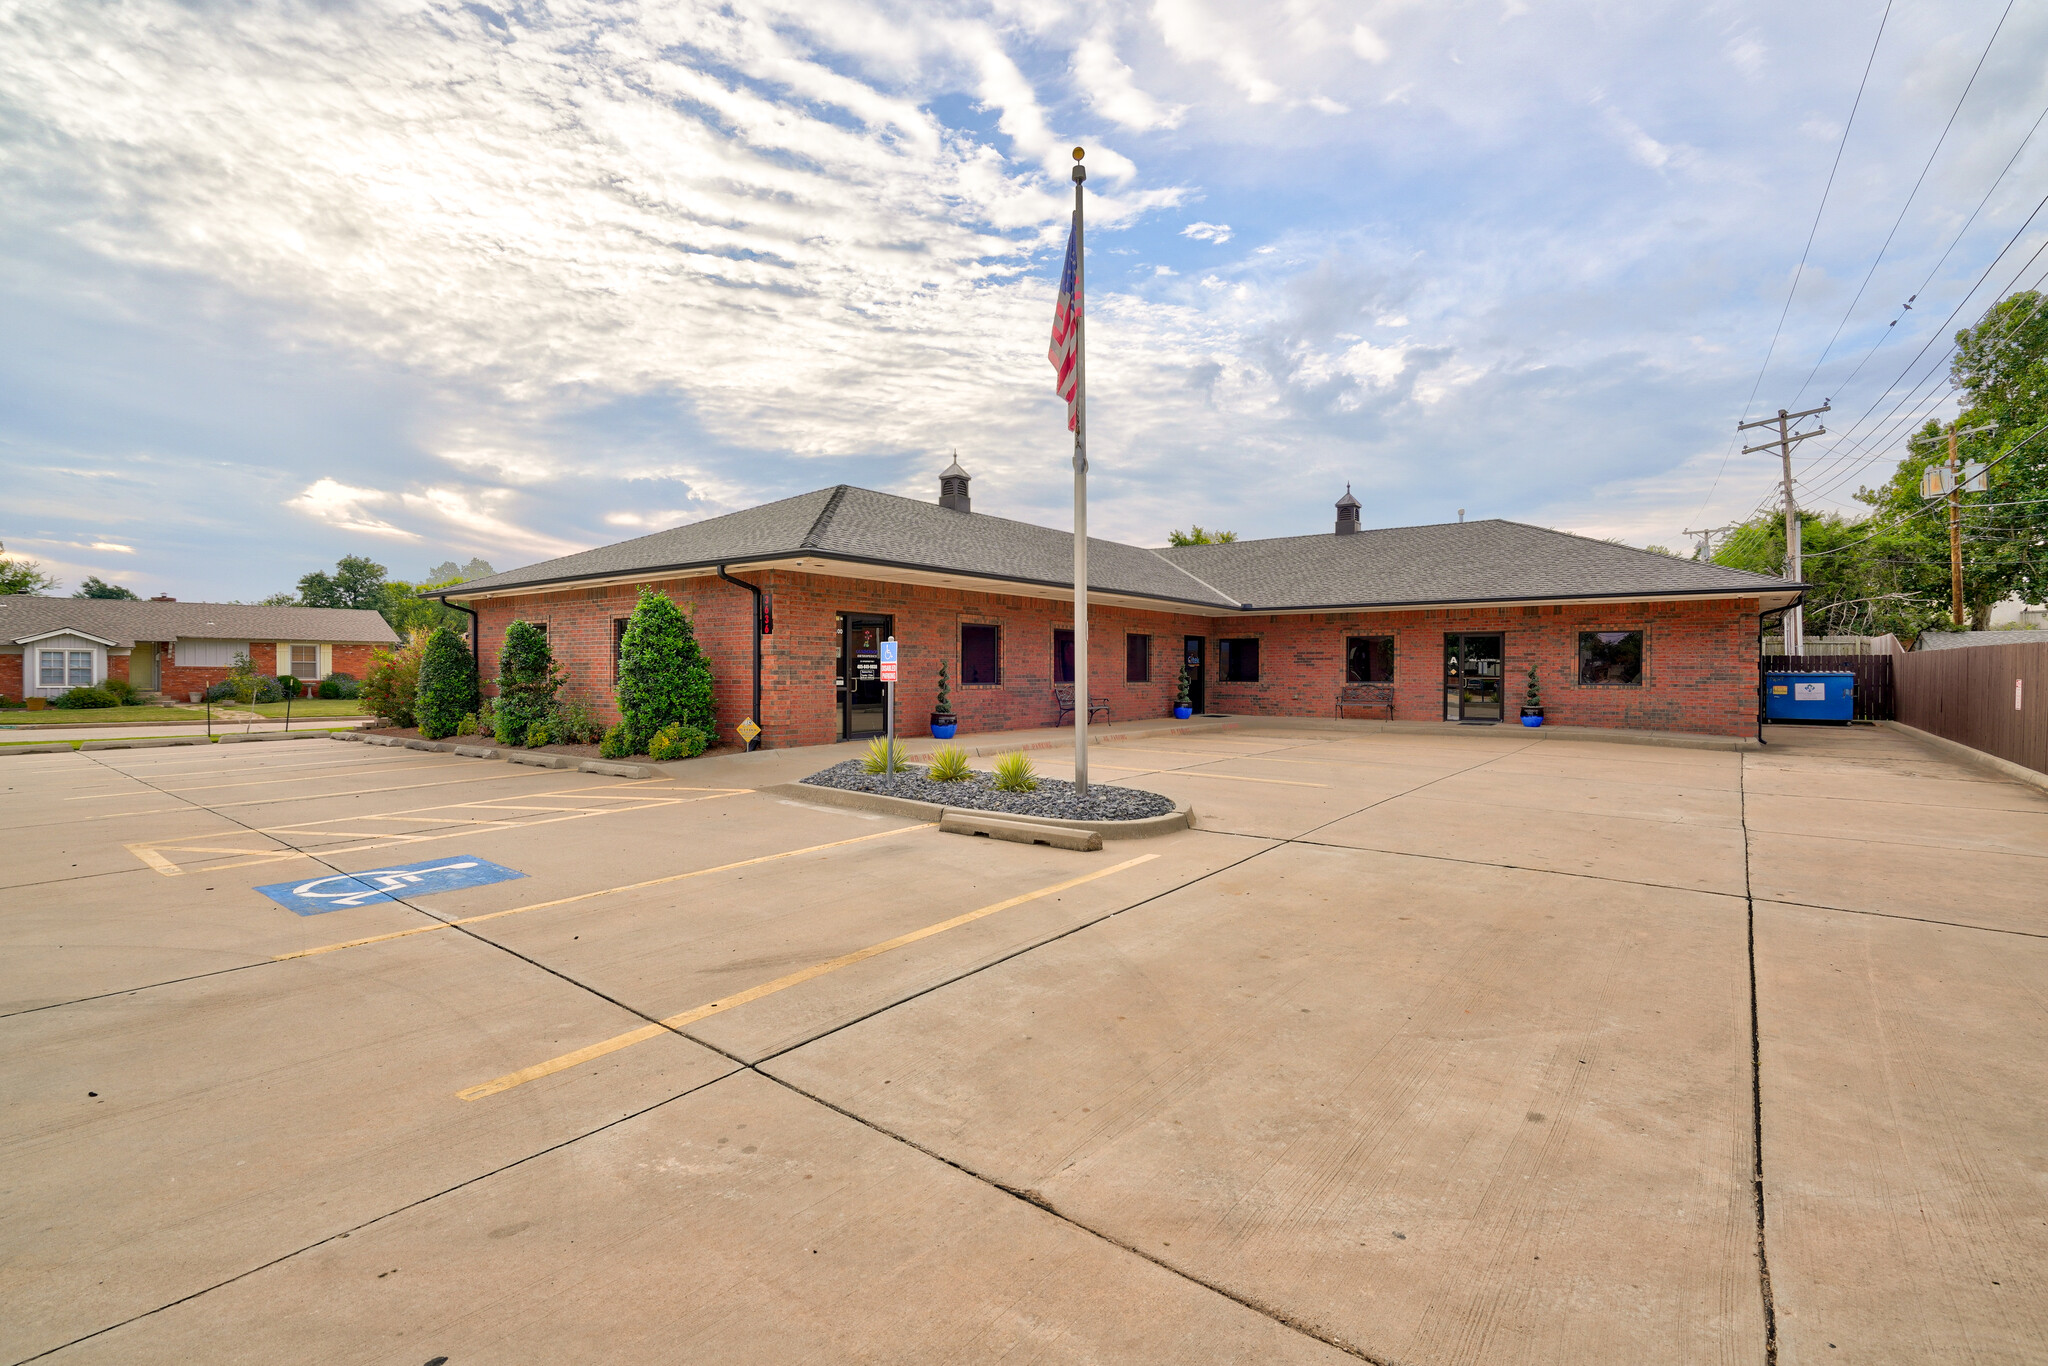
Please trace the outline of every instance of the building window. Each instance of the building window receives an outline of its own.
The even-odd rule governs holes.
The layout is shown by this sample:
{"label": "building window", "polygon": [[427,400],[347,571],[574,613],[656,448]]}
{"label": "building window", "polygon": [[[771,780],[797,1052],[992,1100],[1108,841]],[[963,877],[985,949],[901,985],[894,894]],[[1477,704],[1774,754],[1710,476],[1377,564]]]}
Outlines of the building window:
{"label": "building window", "polygon": [[1145,683],[1150,681],[1150,665],[1151,635],[1127,634],[1127,682]]}
{"label": "building window", "polygon": [[1075,653],[1074,632],[1069,629],[1055,629],[1053,633],[1053,678],[1055,683],[1073,683],[1075,679]]}
{"label": "building window", "polygon": [[1579,634],[1579,683],[1590,686],[1641,686],[1645,633],[1639,631],[1585,632]]}
{"label": "building window", "polygon": [[39,654],[39,687],[65,687],[65,652],[58,650],[41,650]]}
{"label": "building window", "polygon": [[611,676],[614,686],[619,681],[623,639],[631,618],[613,618],[611,634]]}
{"label": "building window", "polygon": [[1393,681],[1393,637],[1376,636],[1372,637],[1348,637],[1346,644],[1346,683],[1380,683]]}
{"label": "building window", "polygon": [[302,680],[317,680],[319,676],[319,649],[318,645],[302,644],[292,644],[290,648],[290,672],[293,677]]}
{"label": "building window", "polygon": [[94,682],[93,655],[92,651],[69,651],[68,656],[68,686],[73,687],[91,687]]}
{"label": "building window", "polygon": [[1260,677],[1259,638],[1226,638],[1219,641],[1219,650],[1222,679],[1229,682],[1258,682]]}
{"label": "building window", "polygon": [[997,685],[1001,683],[1000,644],[999,627],[993,625],[963,624],[961,631],[961,655],[960,674],[963,685]]}

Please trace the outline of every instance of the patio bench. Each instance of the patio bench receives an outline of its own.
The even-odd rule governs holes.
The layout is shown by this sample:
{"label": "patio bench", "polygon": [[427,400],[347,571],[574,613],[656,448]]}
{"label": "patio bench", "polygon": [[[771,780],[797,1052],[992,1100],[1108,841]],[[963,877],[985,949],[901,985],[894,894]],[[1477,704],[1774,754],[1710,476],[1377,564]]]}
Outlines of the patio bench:
{"label": "patio bench", "polygon": [[[1074,691],[1072,685],[1055,685],[1052,691],[1058,714],[1054,726],[1063,725],[1066,719],[1074,714]],[[1088,723],[1093,724],[1096,713],[1101,715],[1106,724],[1110,718],[1108,704],[1090,701]]]}
{"label": "patio bench", "polygon": [[1394,686],[1390,683],[1347,684],[1340,689],[1336,703],[1336,719],[1347,719],[1346,708],[1362,708],[1375,710],[1380,713],[1376,719],[1393,720],[1394,700]]}

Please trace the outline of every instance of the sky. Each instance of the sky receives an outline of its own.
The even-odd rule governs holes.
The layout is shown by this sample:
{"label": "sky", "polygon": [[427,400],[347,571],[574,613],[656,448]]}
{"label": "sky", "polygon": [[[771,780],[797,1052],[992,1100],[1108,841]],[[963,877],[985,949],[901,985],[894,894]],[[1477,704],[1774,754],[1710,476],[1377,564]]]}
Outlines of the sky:
{"label": "sky", "polygon": [[1374,527],[1496,516],[1674,549],[1775,496],[1776,457],[1739,452],[1738,419],[1833,401],[1828,433],[1798,448],[1801,502],[1843,512],[1897,460],[1906,424],[1945,406],[1947,336],[2048,267],[2048,130],[2048,7],[2035,0],[1815,0],[1811,3],[1221,0],[651,4],[0,0],[0,542],[76,585],[87,574],[189,600],[255,600],[346,554],[368,554],[405,580],[477,555],[504,569],[843,482],[929,500],[956,449],[980,512],[1070,526],[1071,445],[1045,353],[1071,205],[1071,148],[1086,147],[1091,532],[1148,546],[1195,522],[1250,538],[1327,531],[1347,483]]}

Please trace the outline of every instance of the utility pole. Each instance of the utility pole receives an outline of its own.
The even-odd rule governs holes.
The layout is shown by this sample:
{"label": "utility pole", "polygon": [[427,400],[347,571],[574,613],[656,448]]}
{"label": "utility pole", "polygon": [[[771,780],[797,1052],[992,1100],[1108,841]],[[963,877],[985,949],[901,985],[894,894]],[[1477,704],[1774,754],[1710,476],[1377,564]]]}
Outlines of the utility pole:
{"label": "utility pole", "polygon": [[1948,480],[1949,528],[1952,592],[1952,619],[1958,633],[1967,629],[1963,589],[1962,555],[1960,529],[1960,495],[1962,482],[1958,457],[1958,437],[1992,430],[1996,423],[1960,431],[1952,423],[1948,435]]}
{"label": "utility pole", "polygon": [[1703,562],[1711,560],[1713,549],[1713,538],[1724,534],[1732,528],[1723,527],[1702,530],[1686,529],[1682,534],[1691,537],[1699,537],[1700,541],[1696,558]]}
{"label": "utility pole", "polygon": [[[1786,577],[1797,582],[1801,576],[1801,529],[1797,511],[1790,460],[1791,449],[1796,443],[1827,432],[1824,427],[1797,434],[1790,432],[1790,424],[1806,417],[1830,411],[1830,404],[1825,403],[1819,408],[1791,414],[1781,408],[1774,417],[1738,424],[1738,431],[1774,425],[1778,428],[1778,439],[1743,448],[1743,454],[1747,454],[1776,447],[1781,454],[1783,497],[1786,528]],[[1803,654],[1803,606],[1796,605],[1786,611],[1783,618],[1784,639],[1783,652],[1788,655]]]}

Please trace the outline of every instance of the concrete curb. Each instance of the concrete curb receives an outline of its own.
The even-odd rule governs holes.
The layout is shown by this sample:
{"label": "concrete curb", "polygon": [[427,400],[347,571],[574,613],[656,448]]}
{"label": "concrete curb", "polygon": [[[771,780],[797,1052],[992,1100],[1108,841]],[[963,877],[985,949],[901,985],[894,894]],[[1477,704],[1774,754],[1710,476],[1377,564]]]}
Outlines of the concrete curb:
{"label": "concrete curb", "polygon": [[526,751],[509,753],[505,757],[508,762],[529,766],[556,770],[577,768],[580,761],[568,756]]}
{"label": "concrete curb", "polygon": [[948,809],[939,823],[940,832],[1000,839],[1013,842],[1042,845],[1077,851],[1095,851],[1103,848],[1103,836],[1097,832],[1059,825],[997,818],[986,813]]}
{"label": "concrete curb", "polygon": [[1193,809],[1185,802],[1177,803],[1174,811],[1155,817],[1125,821],[1087,821],[945,806],[915,800],[814,785],[800,781],[757,789],[765,794],[937,824],[955,816],[971,820],[989,819],[1019,825],[1090,832],[1106,839],[1150,838],[1194,827]]}
{"label": "concrete curb", "polygon": [[584,760],[576,766],[583,772],[632,779],[649,779],[660,776],[656,770],[649,766],[602,760]]}
{"label": "concrete curb", "polygon": [[460,756],[481,759],[500,759],[501,751],[494,747],[490,747],[458,744],[452,747],[451,752]]}
{"label": "concrete curb", "polygon": [[[899,737],[898,744],[906,758],[921,761],[941,745],[961,748],[971,757],[991,757],[1017,752],[1072,748],[1074,743],[1072,727],[1048,731],[1051,738],[1019,744],[976,745],[970,736],[951,741],[941,741],[926,737],[908,740]],[[1241,722],[1252,718],[1232,718],[1199,725],[1183,724],[1152,729],[1089,735],[1090,748],[1122,741],[1146,740],[1172,736],[1213,733],[1239,729]]]}
{"label": "concrete curb", "polygon": [[204,745],[208,743],[205,737],[159,737],[151,738],[82,741],[77,748],[82,750],[103,750]]}
{"label": "concrete curb", "polygon": [[598,775],[640,780],[664,776],[653,766],[592,759],[581,760],[573,756],[533,751],[512,750],[474,744],[333,731],[334,739],[444,753],[471,758],[503,761],[539,768],[580,771]]}
{"label": "concrete curb", "polygon": [[10,746],[0,750],[0,755],[66,753],[76,752],[73,744],[57,742],[53,743]]}
{"label": "concrete curb", "polygon": [[1547,725],[1531,728],[1507,720],[1495,725],[1467,725],[1430,721],[1354,721],[1329,718],[1247,717],[1233,718],[1242,730],[1302,730],[1338,733],[1377,733],[1467,737],[1506,736],[1539,741],[1595,741],[1615,744],[1728,752],[1760,752],[1767,747],[1755,737],[1697,735],[1682,733]]}
{"label": "concrete curb", "polygon": [[217,738],[220,743],[238,743],[292,741],[321,738],[334,732],[322,730],[307,730],[292,732],[267,732],[219,735]]}
{"label": "concrete curb", "polygon": [[1923,743],[1945,756],[1961,760],[1996,773],[2002,777],[2048,791],[2048,773],[2041,773],[2000,757],[1896,721],[1879,721],[1880,725],[1890,728]]}

